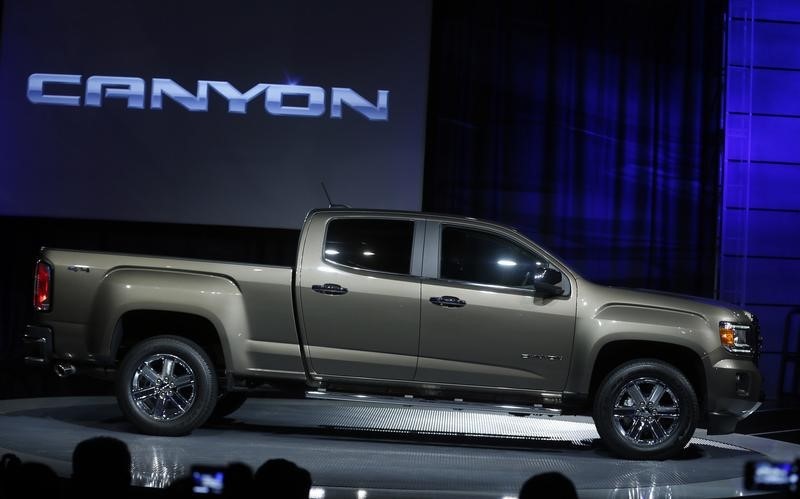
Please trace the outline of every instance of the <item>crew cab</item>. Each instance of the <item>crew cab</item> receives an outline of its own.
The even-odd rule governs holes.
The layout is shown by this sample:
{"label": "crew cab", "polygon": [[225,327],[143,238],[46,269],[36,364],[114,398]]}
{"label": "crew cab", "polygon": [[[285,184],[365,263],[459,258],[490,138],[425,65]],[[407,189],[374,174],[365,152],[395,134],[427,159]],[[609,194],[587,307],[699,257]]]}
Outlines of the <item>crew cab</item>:
{"label": "crew cab", "polygon": [[241,407],[249,391],[269,386],[321,396],[365,394],[402,398],[406,402],[434,400],[525,413],[554,412],[591,415],[606,446],[622,458],[662,459],[674,456],[686,445],[700,423],[712,434],[733,432],[736,422],[753,412],[760,402],[761,376],[757,368],[760,334],[757,319],[750,313],[728,304],[673,294],[606,287],[587,281],[552,253],[511,228],[477,219],[419,213],[331,208],[310,211],[303,223],[295,268],[44,248],[35,270],[35,319],[25,332],[32,363],[54,365],[61,374],[94,367],[113,371],[119,405],[127,418],[143,433],[171,436],[185,435],[212,418],[219,418]]}

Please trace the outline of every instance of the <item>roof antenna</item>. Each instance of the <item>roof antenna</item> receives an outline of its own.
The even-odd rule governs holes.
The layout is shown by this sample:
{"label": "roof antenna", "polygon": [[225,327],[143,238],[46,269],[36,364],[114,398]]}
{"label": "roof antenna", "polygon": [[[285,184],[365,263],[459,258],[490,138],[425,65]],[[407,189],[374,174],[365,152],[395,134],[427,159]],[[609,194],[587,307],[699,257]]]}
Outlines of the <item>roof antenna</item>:
{"label": "roof antenna", "polygon": [[339,204],[333,203],[333,202],[326,187],[324,182],[321,182],[321,185],[324,192],[329,203],[329,208],[350,208],[350,206],[343,204]]}

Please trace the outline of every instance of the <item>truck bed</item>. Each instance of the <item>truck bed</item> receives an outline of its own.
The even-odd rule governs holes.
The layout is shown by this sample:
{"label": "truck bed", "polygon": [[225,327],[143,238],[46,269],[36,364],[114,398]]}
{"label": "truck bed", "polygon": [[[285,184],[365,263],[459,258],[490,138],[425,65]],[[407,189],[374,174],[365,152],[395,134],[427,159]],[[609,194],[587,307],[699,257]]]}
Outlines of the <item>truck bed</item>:
{"label": "truck bed", "polygon": [[[62,358],[91,358],[101,364],[114,358],[115,353],[103,345],[116,345],[107,335],[117,333],[126,314],[144,310],[159,310],[198,315],[209,321],[221,334],[227,372],[238,375],[272,375],[282,373],[290,377],[305,377],[296,330],[292,294],[293,268],[112,253],[90,252],[55,249],[44,249],[42,258],[53,266],[54,297],[49,319],[58,327],[59,334],[54,346],[55,356]],[[256,369],[248,366],[269,366],[269,369]]]}

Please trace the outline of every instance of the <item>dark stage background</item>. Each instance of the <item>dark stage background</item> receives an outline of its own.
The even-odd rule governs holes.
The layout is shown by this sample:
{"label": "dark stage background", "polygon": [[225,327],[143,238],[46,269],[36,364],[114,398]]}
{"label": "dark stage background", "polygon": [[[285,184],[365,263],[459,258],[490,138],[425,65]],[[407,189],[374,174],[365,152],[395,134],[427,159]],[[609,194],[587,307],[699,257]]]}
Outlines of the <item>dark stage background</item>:
{"label": "dark stage background", "polygon": [[720,104],[724,2],[607,0],[591,2],[575,1],[466,3],[455,1],[434,3],[432,66],[424,204],[426,209],[500,220],[545,243],[575,265],[587,277],[611,284],[662,289],[712,297],[715,283],[720,143]]}
{"label": "dark stage background", "polygon": [[[513,225],[575,264],[586,277],[609,284],[653,288],[709,296],[715,293],[717,258],[719,162],[721,151],[720,113],[725,2],[608,0],[595,2],[553,0],[533,3],[437,1],[433,2],[423,209],[481,217]],[[297,235],[294,231],[210,226],[0,217],[4,243],[0,248],[0,257],[6,265],[0,307],[2,361],[8,382],[16,381],[17,339],[30,309],[32,267],[36,249],[41,245],[291,264]],[[15,394],[0,379],[0,395],[35,395],[32,385],[17,386]]]}

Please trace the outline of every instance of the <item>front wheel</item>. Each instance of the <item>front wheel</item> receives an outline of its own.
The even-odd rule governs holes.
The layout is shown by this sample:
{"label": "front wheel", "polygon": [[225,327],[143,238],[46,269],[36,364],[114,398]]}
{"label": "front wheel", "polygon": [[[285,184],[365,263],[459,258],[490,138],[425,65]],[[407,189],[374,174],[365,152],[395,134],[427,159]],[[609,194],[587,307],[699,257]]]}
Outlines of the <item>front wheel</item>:
{"label": "front wheel", "polygon": [[117,373],[116,390],[118,403],[123,413],[141,432],[152,435],[171,436],[185,435],[201,425],[210,417],[217,400],[217,380],[212,363],[205,351],[197,344],[185,338],[174,336],[158,336],[139,343],[126,354]]}
{"label": "front wheel", "polygon": [[697,397],[690,383],[678,369],[664,362],[656,360],[642,360],[629,362],[612,371],[601,383],[594,400],[593,417],[599,434],[608,448],[621,457],[629,459],[665,459],[675,456],[686,446],[693,434],[697,424],[699,410]]}

